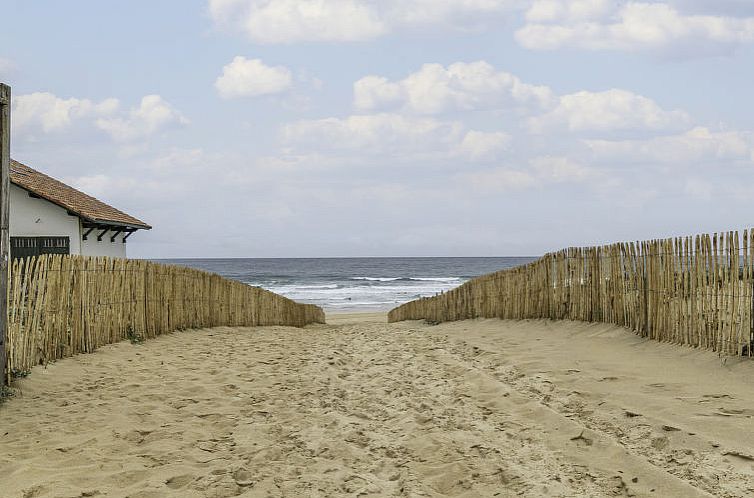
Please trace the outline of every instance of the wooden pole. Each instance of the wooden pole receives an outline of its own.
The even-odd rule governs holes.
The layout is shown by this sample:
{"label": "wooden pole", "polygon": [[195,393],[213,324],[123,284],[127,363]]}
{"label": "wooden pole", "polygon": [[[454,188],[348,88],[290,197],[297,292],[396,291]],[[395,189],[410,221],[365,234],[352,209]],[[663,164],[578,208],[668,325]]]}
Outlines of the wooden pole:
{"label": "wooden pole", "polygon": [[7,367],[7,286],[9,251],[9,178],[10,156],[10,121],[11,87],[0,83],[0,373],[2,378],[0,385],[7,385],[9,378],[9,373]]}

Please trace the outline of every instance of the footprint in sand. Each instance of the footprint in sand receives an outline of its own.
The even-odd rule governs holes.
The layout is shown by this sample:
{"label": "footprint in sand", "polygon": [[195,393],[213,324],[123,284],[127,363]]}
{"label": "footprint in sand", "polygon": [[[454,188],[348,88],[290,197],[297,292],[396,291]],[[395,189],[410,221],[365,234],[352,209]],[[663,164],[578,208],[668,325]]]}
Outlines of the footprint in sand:
{"label": "footprint in sand", "polygon": [[727,394],[705,394],[701,397],[705,398],[722,399],[720,398],[732,399],[736,399],[732,396]]}
{"label": "footprint in sand", "polygon": [[659,436],[661,437],[656,437],[651,439],[650,445],[657,450],[662,450],[668,446],[669,446],[670,442],[668,438],[664,436]]}
{"label": "footprint in sand", "polygon": [[714,416],[727,417],[748,418],[752,418],[752,415],[754,415],[754,410],[746,409],[742,409],[721,407],[718,411],[712,413]]}
{"label": "footprint in sand", "polygon": [[734,469],[739,472],[750,473],[754,468],[754,456],[747,453],[743,453],[735,451],[731,451],[723,453],[723,461],[728,464]]}
{"label": "footprint in sand", "polygon": [[602,377],[599,381],[599,382],[610,381],[615,381],[619,380],[619,377],[613,376],[605,376],[607,377]]}
{"label": "footprint in sand", "polygon": [[194,476],[187,474],[175,476],[168,479],[165,483],[168,488],[173,489],[180,489],[188,485],[194,478]]}
{"label": "footprint in sand", "polygon": [[578,435],[571,438],[570,439],[570,440],[575,442],[578,446],[591,446],[593,443],[593,439],[590,438],[584,435],[585,430],[581,430],[583,431]]}
{"label": "footprint in sand", "polygon": [[240,468],[234,472],[232,476],[237,485],[243,487],[252,486],[255,482],[252,473],[248,470],[244,468]]}

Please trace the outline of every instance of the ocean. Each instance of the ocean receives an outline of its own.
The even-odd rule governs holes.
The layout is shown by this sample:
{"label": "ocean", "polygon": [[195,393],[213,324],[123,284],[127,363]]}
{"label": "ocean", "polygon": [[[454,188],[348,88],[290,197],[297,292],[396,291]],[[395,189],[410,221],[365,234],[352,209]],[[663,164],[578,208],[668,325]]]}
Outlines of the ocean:
{"label": "ocean", "polygon": [[330,312],[367,311],[384,311],[416,298],[430,296],[456,287],[473,277],[527,263],[537,258],[531,257],[419,257],[413,258],[302,258],[238,259],[184,259],[156,260],[162,263],[183,265],[211,272],[277,293],[299,302],[315,304]]}

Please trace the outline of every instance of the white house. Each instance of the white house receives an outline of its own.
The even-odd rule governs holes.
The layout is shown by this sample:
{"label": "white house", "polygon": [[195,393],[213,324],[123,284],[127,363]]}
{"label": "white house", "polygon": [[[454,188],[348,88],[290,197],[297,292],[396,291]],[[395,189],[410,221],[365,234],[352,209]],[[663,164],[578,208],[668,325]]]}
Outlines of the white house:
{"label": "white house", "polygon": [[11,257],[20,257],[49,253],[126,258],[126,241],[135,231],[152,229],[148,224],[42,173],[11,159],[10,170],[10,219]]}

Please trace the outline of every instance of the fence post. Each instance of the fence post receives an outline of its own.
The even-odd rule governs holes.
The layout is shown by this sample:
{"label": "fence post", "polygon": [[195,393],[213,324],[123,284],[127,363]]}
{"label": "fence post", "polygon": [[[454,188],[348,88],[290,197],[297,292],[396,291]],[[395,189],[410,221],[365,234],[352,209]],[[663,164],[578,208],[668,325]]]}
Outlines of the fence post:
{"label": "fence post", "polygon": [[7,367],[7,301],[9,249],[9,178],[10,156],[10,122],[11,88],[4,84],[0,83],[0,371],[1,375],[0,386],[8,384],[10,372]]}
{"label": "fence post", "polygon": [[149,321],[148,312],[149,308],[148,301],[148,270],[149,262],[144,262],[144,282],[143,286],[144,292],[144,309],[143,336],[145,339],[149,337]]}
{"label": "fence post", "polygon": [[754,356],[754,351],[751,349],[754,348],[754,280],[752,283],[751,305],[750,322],[750,330],[749,343],[747,346],[747,355],[750,357]]}
{"label": "fence post", "polygon": [[644,337],[649,337],[650,330],[649,323],[649,291],[648,286],[649,260],[649,256],[647,255],[646,248],[642,257],[644,258],[644,264],[642,268],[643,289],[644,311]]}

